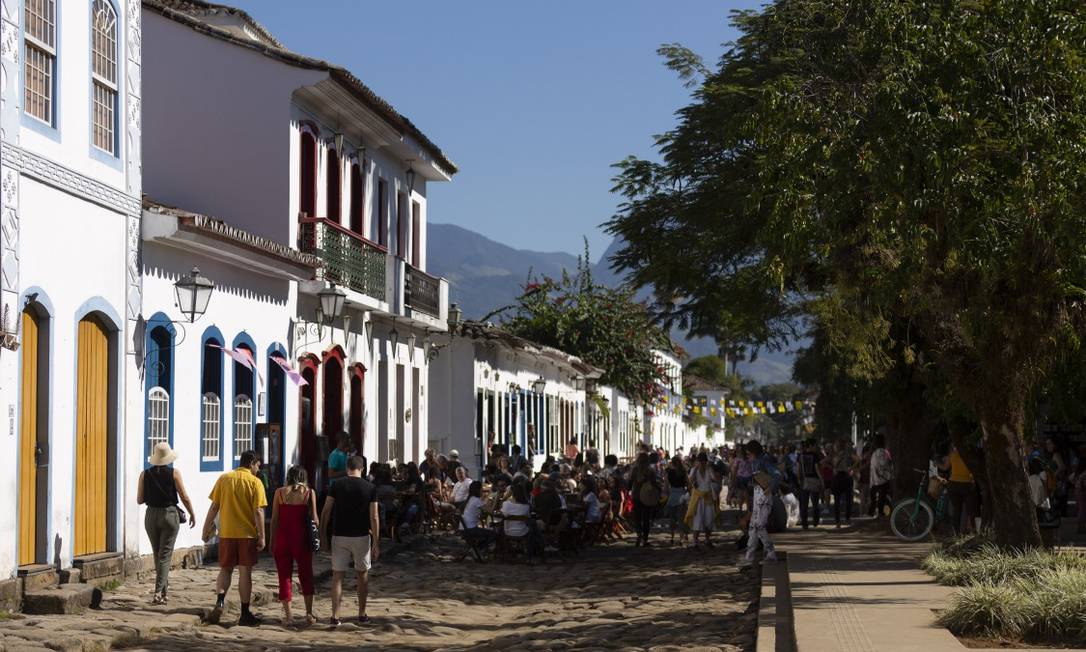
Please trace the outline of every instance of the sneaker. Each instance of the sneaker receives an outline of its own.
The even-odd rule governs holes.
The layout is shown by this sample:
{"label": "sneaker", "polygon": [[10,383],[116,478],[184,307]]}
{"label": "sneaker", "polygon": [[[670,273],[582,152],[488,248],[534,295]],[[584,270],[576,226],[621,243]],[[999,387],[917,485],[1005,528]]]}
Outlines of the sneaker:
{"label": "sneaker", "polygon": [[773,552],[768,553],[765,557],[765,561],[770,562],[776,562],[780,560],[774,550]]}
{"label": "sneaker", "polygon": [[742,569],[749,568],[753,566],[753,561],[744,557],[740,557],[737,563],[737,566]]}
{"label": "sneaker", "polygon": [[217,604],[211,611],[208,616],[206,620],[207,624],[215,625],[219,624],[223,611],[223,606]]}
{"label": "sneaker", "polygon": [[155,593],[151,601],[151,605],[162,605],[166,604],[166,599],[164,595],[160,593]]}
{"label": "sneaker", "polygon": [[333,627],[334,628],[339,626],[342,622],[340,618],[336,617],[332,617],[329,622],[332,628]]}
{"label": "sneaker", "polygon": [[250,612],[241,615],[238,624],[239,626],[256,627],[262,623],[262,620]]}
{"label": "sneaker", "polygon": [[358,625],[365,625],[369,623],[370,619],[367,614],[363,616],[359,616],[356,621]]}

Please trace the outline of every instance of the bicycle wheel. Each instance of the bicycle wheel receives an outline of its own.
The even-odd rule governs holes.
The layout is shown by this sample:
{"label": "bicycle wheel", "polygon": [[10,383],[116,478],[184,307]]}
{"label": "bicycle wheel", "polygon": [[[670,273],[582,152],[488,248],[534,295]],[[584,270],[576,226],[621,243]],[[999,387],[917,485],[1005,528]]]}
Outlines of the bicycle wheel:
{"label": "bicycle wheel", "polygon": [[925,502],[914,499],[907,499],[898,503],[894,508],[890,517],[891,529],[898,538],[908,542],[918,541],[926,537],[933,528],[935,519],[931,507]]}

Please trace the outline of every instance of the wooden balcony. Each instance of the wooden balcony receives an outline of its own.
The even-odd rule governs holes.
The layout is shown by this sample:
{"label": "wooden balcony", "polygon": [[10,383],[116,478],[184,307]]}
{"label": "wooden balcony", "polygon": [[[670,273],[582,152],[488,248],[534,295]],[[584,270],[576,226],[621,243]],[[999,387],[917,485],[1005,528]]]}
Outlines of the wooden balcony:
{"label": "wooden balcony", "polygon": [[309,217],[302,213],[299,222],[298,246],[301,251],[315,255],[322,261],[323,266],[318,273],[318,278],[366,295],[382,302],[386,301],[386,261],[387,249],[347,229],[334,221],[320,217]]}
{"label": "wooden balcony", "polygon": [[440,279],[415,268],[409,264],[404,263],[405,275],[404,303],[413,310],[424,313],[435,318],[441,319],[441,302]]}

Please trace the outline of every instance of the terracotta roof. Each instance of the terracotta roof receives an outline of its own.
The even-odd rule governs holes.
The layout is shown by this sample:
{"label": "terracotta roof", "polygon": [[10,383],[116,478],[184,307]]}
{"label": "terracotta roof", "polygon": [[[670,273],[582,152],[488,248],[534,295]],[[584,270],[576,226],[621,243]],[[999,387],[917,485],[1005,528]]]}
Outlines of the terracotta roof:
{"label": "terracotta roof", "polygon": [[280,260],[284,262],[314,269],[321,267],[321,260],[314,255],[305,253],[229,225],[224,221],[201,214],[157,203],[144,195],[143,200],[143,210],[154,213],[173,216],[178,219],[178,225],[181,230],[203,233],[219,239]]}
{"label": "terracotta roof", "polygon": [[285,46],[272,34],[246,12],[237,8],[201,0],[156,0],[159,4],[190,15],[212,17],[225,15],[239,18],[265,41],[279,48],[286,50]]}
{"label": "terracotta roof", "polygon": [[601,370],[585,362],[578,357],[552,347],[546,346],[512,334],[499,327],[487,322],[464,320],[451,329],[452,334],[475,339],[481,339],[499,342],[511,348],[542,355],[569,365],[578,372],[590,378],[597,378],[603,374]]}
{"label": "terracotta roof", "polygon": [[699,376],[690,374],[691,375],[684,374],[683,379],[683,385],[684,389],[690,389],[694,391],[710,391],[730,393],[729,389],[711,382]]}
{"label": "terracotta roof", "polygon": [[[412,137],[451,175],[458,171],[457,167],[436,144],[432,141],[406,117],[400,113],[389,103],[374,92],[346,68],[319,59],[297,54],[285,48],[261,26],[244,12],[234,8],[198,0],[142,0],[143,6],[195,30],[240,46],[249,48],[288,64],[304,68],[327,71],[331,77],[342,85],[363,104],[377,114],[395,129]],[[226,29],[200,20],[200,16],[210,15],[213,11],[232,12],[258,28],[261,33],[267,35],[272,44],[245,39]]]}

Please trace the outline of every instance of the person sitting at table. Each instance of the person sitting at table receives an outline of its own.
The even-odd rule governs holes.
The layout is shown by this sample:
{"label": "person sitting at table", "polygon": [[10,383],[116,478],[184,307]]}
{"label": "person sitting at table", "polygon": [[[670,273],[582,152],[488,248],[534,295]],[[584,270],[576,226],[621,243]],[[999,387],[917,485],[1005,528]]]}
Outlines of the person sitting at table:
{"label": "person sitting at table", "polygon": [[434,479],[430,482],[431,488],[430,497],[432,506],[439,523],[449,523],[454,522],[453,517],[458,513],[456,507],[451,500],[450,487]]}
{"label": "person sitting at table", "polygon": [[483,513],[489,513],[482,498],[482,483],[478,481],[471,481],[469,487],[469,496],[464,507],[461,526],[466,538],[470,538],[478,548],[485,548],[493,542],[497,535],[495,531],[482,525],[482,517]]}
{"label": "person sitting at table", "polygon": [[456,478],[456,469],[463,466],[459,458],[459,450],[453,449],[448,453],[447,473],[450,478]]}
{"label": "person sitting at table", "polygon": [[597,485],[593,477],[584,477],[581,483],[581,496],[582,502],[585,508],[585,516],[584,520],[585,524],[599,524],[602,520],[600,503],[597,492]]}
{"label": "person sitting at table", "polygon": [[452,492],[452,502],[458,510],[463,511],[469,498],[470,487],[474,482],[468,475],[467,469],[463,466],[459,466],[456,471],[457,482],[453,485]]}
{"label": "person sitting at table", "polygon": [[526,461],[522,461],[514,477],[514,481],[519,478],[531,483],[532,479],[532,473],[531,464]]}
{"label": "person sitting at table", "polygon": [[572,476],[572,467],[568,464],[561,464],[559,472],[559,477],[558,488],[561,493],[568,494],[575,494],[577,489],[577,484],[575,480]]}
{"label": "person sitting at table", "polygon": [[513,481],[513,474],[510,472],[509,459],[503,456],[498,459],[498,467],[491,479],[492,483],[500,479],[511,485]]}
{"label": "person sitting at table", "polygon": [[541,484],[539,495],[532,500],[533,509],[547,528],[554,528],[563,529],[565,517],[563,500],[557,491],[556,484],[551,479],[545,479]]}
{"label": "person sitting at table", "polygon": [[393,481],[391,470],[387,465],[381,465],[377,468],[375,481],[377,502],[379,507],[380,522],[383,526],[387,524],[389,534],[394,540],[398,540],[397,531],[395,525],[399,520],[400,512],[399,505],[397,501],[397,490]]}
{"label": "person sitting at table", "polygon": [[429,480],[431,475],[436,468],[437,464],[436,459],[436,450],[429,448],[424,451],[424,460],[420,463],[419,468],[420,473],[425,480]]}
{"label": "person sitting at table", "polygon": [[502,503],[501,512],[504,518],[503,529],[506,537],[519,538],[527,537],[527,551],[529,564],[531,563],[536,553],[542,550],[542,538],[539,532],[539,525],[531,515],[531,507],[528,499],[527,482],[516,482],[511,487],[509,498]]}
{"label": "person sitting at table", "polygon": [[521,468],[521,464],[527,460],[522,454],[522,450],[520,446],[515,443],[511,448],[509,459],[509,469],[515,472]]}

